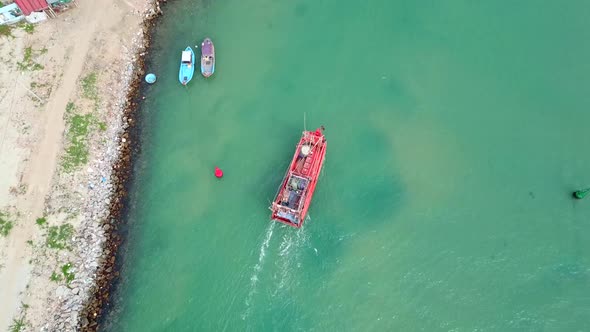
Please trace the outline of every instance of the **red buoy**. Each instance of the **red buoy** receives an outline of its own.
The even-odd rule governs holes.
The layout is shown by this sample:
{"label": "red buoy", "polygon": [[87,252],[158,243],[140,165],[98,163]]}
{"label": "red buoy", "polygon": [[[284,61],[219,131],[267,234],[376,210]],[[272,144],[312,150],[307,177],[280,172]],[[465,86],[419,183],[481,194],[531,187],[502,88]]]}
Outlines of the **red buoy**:
{"label": "red buoy", "polygon": [[223,176],[223,172],[220,168],[216,167],[215,168],[215,175],[217,178],[221,178]]}

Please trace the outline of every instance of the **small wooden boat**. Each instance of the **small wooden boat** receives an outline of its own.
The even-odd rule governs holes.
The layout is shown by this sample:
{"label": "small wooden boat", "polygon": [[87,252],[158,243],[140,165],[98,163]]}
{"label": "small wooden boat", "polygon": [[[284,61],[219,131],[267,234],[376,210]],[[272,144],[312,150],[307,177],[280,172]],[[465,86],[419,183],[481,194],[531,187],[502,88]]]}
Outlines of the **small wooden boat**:
{"label": "small wooden boat", "polygon": [[182,53],[179,74],[179,80],[181,84],[186,85],[190,82],[193,77],[194,71],[195,54],[189,45]]}
{"label": "small wooden boat", "polygon": [[323,126],[314,131],[304,131],[295,151],[292,161],[288,169],[275,198],[270,208],[272,212],[271,219],[300,229],[303,224],[314,193],[317,181],[324,162],[327,145],[325,137],[323,133],[324,128]]}
{"label": "small wooden boat", "polygon": [[210,38],[206,38],[202,43],[201,48],[201,72],[204,77],[209,77],[214,74],[215,68],[215,52],[214,45]]}

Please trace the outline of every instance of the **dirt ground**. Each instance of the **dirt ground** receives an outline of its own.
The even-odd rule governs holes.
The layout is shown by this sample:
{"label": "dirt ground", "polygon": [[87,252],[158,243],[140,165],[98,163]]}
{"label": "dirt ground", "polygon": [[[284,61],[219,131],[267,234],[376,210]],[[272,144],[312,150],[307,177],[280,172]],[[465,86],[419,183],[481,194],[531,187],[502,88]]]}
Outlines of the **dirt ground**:
{"label": "dirt ground", "polygon": [[[91,280],[78,280],[73,271],[81,270],[79,266],[68,268],[80,253],[73,242],[88,215],[84,210],[89,195],[95,194],[88,180],[97,176],[107,185],[111,158],[102,157],[116,153],[118,128],[109,127],[121,122],[118,118],[122,104],[118,101],[125,95],[126,81],[122,79],[122,73],[130,70],[130,52],[139,37],[145,13],[151,2],[147,0],[110,0],[92,1],[78,0],[79,6],[31,27],[12,27],[11,36],[0,37],[0,332],[16,324],[23,325],[22,330],[69,330],[67,326],[50,327],[64,305],[58,305],[61,297],[80,294]],[[67,308],[73,326],[78,307]]]}

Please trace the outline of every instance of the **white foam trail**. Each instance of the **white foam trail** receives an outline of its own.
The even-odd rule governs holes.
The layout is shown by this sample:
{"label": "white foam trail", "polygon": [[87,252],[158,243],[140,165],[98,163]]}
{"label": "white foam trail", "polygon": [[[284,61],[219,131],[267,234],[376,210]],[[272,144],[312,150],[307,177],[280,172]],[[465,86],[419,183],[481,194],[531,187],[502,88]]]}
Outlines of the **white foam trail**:
{"label": "white foam trail", "polygon": [[292,244],[291,238],[289,233],[285,233],[283,237],[283,239],[279,247],[280,252],[279,253],[280,256],[285,256],[290,251],[288,251]]}
{"label": "white foam trail", "polygon": [[[276,264],[279,265],[279,271],[280,275],[278,276],[279,280],[278,290],[277,288],[272,295],[275,296],[279,290],[283,288],[288,280],[289,274],[290,257],[294,255],[288,255],[292,252],[289,250],[293,244],[293,237],[291,232],[284,233],[284,235],[281,243],[279,247],[279,259]],[[292,248],[296,250],[298,248]]]}
{"label": "white foam trail", "polygon": [[301,252],[311,247],[309,241],[309,236],[304,227],[293,232],[286,232],[279,247],[279,259],[276,263],[279,269],[278,281],[278,285],[273,294],[273,296],[277,296],[278,292],[292,283],[297,283],[297,281],[292,279],[297,276],[296,269],[301,266],[300,256],[301,257]]}
{"label": "white foam trail", "polygon": [[270,243],[275,225],[278,224],[275,222],[270,222],[270,225],[268,226],[264,240],[260,247],[258,261],[254,267],[252,276],[250,278],[250,290],[247,297],[245,301],[246,310],[241,316],[244,321],[248,317],[250,313],[250,305],[252,301],[253,297],[256,292],[256,288],[258,280],[258,276],[263,267],[264,259],[266,255],[266,250]]}

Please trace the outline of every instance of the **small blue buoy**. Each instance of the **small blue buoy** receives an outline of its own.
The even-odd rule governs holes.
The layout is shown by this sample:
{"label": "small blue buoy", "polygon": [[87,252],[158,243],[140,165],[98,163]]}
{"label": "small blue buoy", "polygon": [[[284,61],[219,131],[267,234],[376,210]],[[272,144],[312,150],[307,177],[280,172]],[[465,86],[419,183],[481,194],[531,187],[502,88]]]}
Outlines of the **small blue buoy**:
{"label": "small blue buoy", "polygon": [[156,82],[156,75],[152,73],[150,73],[146,75],[145,79],[147,83],[152,84]]}

